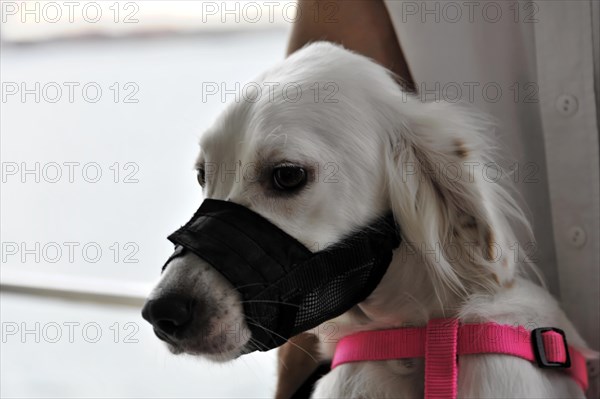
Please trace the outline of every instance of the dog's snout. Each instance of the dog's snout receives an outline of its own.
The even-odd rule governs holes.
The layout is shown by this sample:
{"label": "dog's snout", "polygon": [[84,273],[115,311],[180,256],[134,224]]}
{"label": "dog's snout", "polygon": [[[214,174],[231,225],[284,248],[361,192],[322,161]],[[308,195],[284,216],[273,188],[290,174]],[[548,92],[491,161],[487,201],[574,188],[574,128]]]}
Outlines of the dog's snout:
{"label": "dog's snout", "polygon": [[142,310],[142,314],[143,318],[152,324],[159,338],[163,338],[163,334],[169,337],[181,332],[189,325],[192,318],[193,307],[193,303],[192,299],[184,296],[176,295],[171,295],[149,300],[146,302]]}

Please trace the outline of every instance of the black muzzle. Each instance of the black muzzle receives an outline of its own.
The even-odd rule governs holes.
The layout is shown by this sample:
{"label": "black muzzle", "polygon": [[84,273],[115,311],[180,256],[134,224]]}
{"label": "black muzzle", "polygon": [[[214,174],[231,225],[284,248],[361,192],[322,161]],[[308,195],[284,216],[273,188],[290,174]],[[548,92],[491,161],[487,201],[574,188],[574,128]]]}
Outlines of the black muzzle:
{"label": "black muzzle", "polygon": [[176,250],[162,269],[167,267],[169,262],[189,250],[207,262],[228,280],[241,295],[246,322],[254,340],[259,343],[245,349],[246,354],[255,350],[265,351],[282,345],[287,339],[340,315],[367,297],[377,286],[390,264],[393,250],[399,246],[400,238],[393,216],[388,214],[321,251],[312,252],[298,241],[258,214],[241,205],[226,201],[206,199],[189,222],[167,238],[176,245]]}

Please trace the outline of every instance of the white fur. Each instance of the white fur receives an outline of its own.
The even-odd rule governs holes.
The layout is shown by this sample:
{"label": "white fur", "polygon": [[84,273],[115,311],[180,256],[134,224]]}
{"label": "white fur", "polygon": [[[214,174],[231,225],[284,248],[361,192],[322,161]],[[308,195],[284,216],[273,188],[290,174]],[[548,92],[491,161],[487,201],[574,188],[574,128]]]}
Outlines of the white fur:
{"label": "white fur", "polygon": [[[387,71],[364,57],[327,43],[317,43],[302,49],[255,80],[259,84],[276,81],[281,87],[292,83],[303,90],[298,102],[287,101],[279,88],[254,100],[232,103],[202,139],[198,163],[207,167],[206,197],[235,201],[259,213],[312,249],[321,249],[391,208],[402,231],[402,243],[381,283],[366,300],[335,320],[336,331],[332,338],[330,329],[321,329],[323,356],[331,356],[335,345],[329,341],[357,331],[426,324],[433,317],[457,317],[466,322],[490,321],[534,327],[551,326],[565,329],[570,345],[585,349],[585,344],[549,293],[521,275],[527,257],[515,248],[519,240],[512,228],[529,231],[528,223],[507,186],[495,181],[488,162],[492,162],[492,124],[458,106],[441,103],[423,103],[401,91]],[[575,382],[561,372],[545,371],[522,359],[499,355],[462,356],[459,362],[459,397],[584,397]],[[423,359],[409,361],[369,362],[341,365],[319,381],[313,397],[345,397],[376,398],[423,397]],[[204,262],[192,255],[169,267],[153,296],[174,288],[190,292],[215,306],[210,323],[226,322],[247,331],[239,298],[225,280],[208,266],[202,273],[190,275],[186,265]],[[265,188],[265,182],[245,175],[243,168],[251,164],[255,173],[271,162],[291,161],[314,167],[314,180],[298,195],[286,197],[274,195]],[[249,339],[234,341],[227,336],[219,360],[234,358]],[[199,342],[184,342],[180,346],[189,353],[202,353]],[[211,288],[198,289],[198,281],[211,281]],[[335,89],[334,102],[326,102],[324,97]],[[229,313],[223,317],[221,303],[226,303]],[[235,169],[240,166],[238,174],[224,173]],[[315,98],[315,86],[322,90]]]}

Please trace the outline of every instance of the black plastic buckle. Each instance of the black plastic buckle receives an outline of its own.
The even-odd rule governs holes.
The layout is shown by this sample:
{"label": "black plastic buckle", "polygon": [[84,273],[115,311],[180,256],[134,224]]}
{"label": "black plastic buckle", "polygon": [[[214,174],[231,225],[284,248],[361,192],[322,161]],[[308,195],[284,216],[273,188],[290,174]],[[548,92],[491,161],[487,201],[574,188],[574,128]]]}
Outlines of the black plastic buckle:
{"label": "black plastic buckle", "polygon": [[[570,368],[571,363],[568,345],[564,331],[558,328],[547,327],[543,328],[537,328],[533,330],[531,336],[535,358],[537,363],[540,368]],[[543,343],[542,334],[549,331],[556,332],[562,336],[566,354],[566,358],[564,362],[550,362],[548,361]]]}

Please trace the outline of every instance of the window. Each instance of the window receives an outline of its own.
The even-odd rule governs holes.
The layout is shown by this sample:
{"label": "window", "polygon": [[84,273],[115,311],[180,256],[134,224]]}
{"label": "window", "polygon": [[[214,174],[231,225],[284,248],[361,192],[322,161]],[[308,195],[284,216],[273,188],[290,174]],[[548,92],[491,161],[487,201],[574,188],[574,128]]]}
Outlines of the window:
{"label": "window", "polygon": [[193,168],[199,136],[228,101],[235,101],[233,90],[284,56],[288,29],[295,10],[288,3],[187,1],[57,2],[3,2],[2,7],[1,55],[2,95],[0,123],[1,138],[2,194],[0,213],[2,251],[0,309],[2,325],[1,397],[255,397],[272,395],[276,365],[273,353],[246,356],[232,364],[216,367],[205,361],[172,356],[153,335],[150,327],[140,318],[139,309],[173,247],[165,237],[190,217],[202,200]]}

